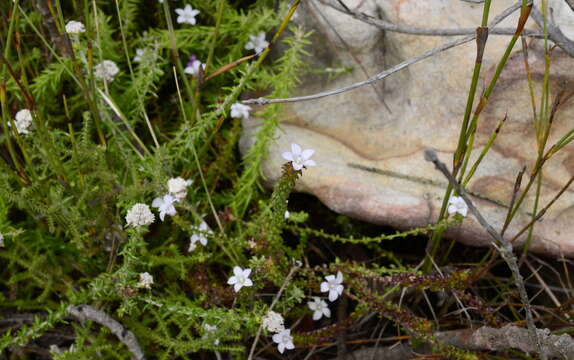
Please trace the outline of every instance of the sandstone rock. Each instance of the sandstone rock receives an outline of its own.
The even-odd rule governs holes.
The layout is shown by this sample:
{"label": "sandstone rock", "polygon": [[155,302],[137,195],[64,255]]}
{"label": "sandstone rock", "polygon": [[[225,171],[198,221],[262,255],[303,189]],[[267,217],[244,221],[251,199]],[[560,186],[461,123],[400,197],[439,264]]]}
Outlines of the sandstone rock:
{"label": "sandstone rock", "polygon": [[[296,190],[313,194],[333,210],[357,218],[402,229],[424,226],[436,221],[447,182],[434,167],[423,159],[423,150],[428,147],[436,148],[440,158],[450,166],[461,126],[476,52],[474,41],[429,58],[392,75],[374,86],[365,86],[349,92],[316,100],[287,104],[281,128],[263,169],[269,184],[277,180],[283,160],[280,154],[293,142],[316,150],[317,167],[305,170]],[[508,119],[493,147],[468,185],[476,205],[494,227],[500,229],[504,220],[516,176],[523,166],[527,167],[526,180],[534,163],[536,152],[532,110],[519,41],[480,120],[473,155],[475,159],[499,121],[507,114]],[[309,62],[314,69],[353,67],[352,71],[329,81],[327,76],[307,75],[297,94],[304,95],[341,87],[367,78],[404,60],[449,41],[453,37],[408,35],[382,31],[314,1],[303,2],[297,21],[315,30]],[[456,0],[344,0],[350,8],[397,23],[428,28],[473,28],[480,24],[482,5]],[[536,226],[531,250],[540,253],[574,257],[574,189],[569,189]],[[563,96],[548,143],[552,144],[574,126],[574,60],[558,48],[552,52],[551,92],[553,98],[562,91]],[[569,145],[551,160],[544,171],[541,204],[546,205],[574,174],[574,147]],[[487,85],[510,37],[491,35],[488,40],[478,94]],[[488,246],[491,239],[470,215],[462,225],[450,229],[447,235],[469,245]],[[529,60],[536,89],[537,107],[544,70],[543,42],[529,38]],[[532,191],[506,235],[510,238],[529,221],[534,199]],[[245,122],[241,145],[243,153],[251,146],[260,120],[252,119]],[[555,15],[569,37],[572,32],[574,12],[566,6]],[[497,0],[492,3],[491,18],[515,2],[508,0]],[[518,16],[518,11],[501,23],[499,27],[515,28]],[[539,29],[530,18],[526,28]]]}

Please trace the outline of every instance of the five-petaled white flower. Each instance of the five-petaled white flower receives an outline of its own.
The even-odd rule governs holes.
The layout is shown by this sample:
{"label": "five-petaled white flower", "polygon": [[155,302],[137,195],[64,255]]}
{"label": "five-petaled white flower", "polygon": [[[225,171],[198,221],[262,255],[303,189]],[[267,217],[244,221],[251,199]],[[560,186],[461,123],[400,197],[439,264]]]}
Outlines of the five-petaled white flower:
{"label": "five-petaled white flower", "polygon": [[185,74],[196,75],[200,72],[200,67],[203,71],[205,68],[205,64],[198,60],[195,56],[191,56],[188,63],[186,68],[184,70]]}
{"label": "five-petaled white flower", "polygon": [[78,34],[83,33],[86,31],[85,27],[83,23],[76,21],[72,20],[67,23],[66,23],[65,27],[66,33],[70,34],[71,35],[80,35]]}
{"label": "five-petaled white flower", "polygon": [[140,279],[139,280],[138,287],[147,288],[147,289],[151,289],[151,285],[154,283],[152,275],[151,276],[148,272],[144,272],[139,274]]}
{"label": "five-petaled white flower", "polygon": [[454,214],[458,213],[462,215],[462,216],[466,216],[468,211],[468,207],[466,203],[462,197],[456,196],[452,196],[449,200],[448,213],[450,214]]}
{"label": "five-petaled white flower", "polygon": [[262,31],[258,33],[260,34],[254,35],[249,35],[249,40],[245,46],[246,51],[247,50],[254,50],[256,54],[260,54],[263,50],[269,46],[269,42],[266,41],[265,36],[265,32]]}
{"label": "five-petaled white flower", "polygon": [[196,23],[196,21],[195,16],[196,16],[201,12],[198,10],[194,10],[191,5],[187,4],[183,9],[175,9],[176,13],[178,14],[177,23],[183,23],[193,25],[197,24]]}
{"label": "five-petaled white flower", "polygon": [[155,218],[153,214],[147,205],[141,203],[137,203],[129,210],[125,218],[128,226],[132,226],[135,227],[148,225],[154,222]]}
{"label": "five-petaled white flower", "polygon": [[282,354],[286,348],[290,350],[295,348],[293,341],[293,337],[290,334],[290,329],[286,329],[272,336],[273,341],[278,344],[278,351]]}
{"label": "five-petaled white flower", "polygon": [[338,296],[342,294],[344,288],[342,284],[343,280],[343,274],[338,270],[336,277],[333,275],[324,276],[326,281],[320,284],[320,288],[321,292],[329,292],[329,301],[335,301],[338,297]]}
{"label": "five-petaled white flower", "polygon": [[160,219],[163,221],[166,214],[171,216],[176,214],[176,210],[173,203],[179,201],[175,197],[170,194],[167,194],[162,197],[158,197],[154,199],[152,203],[152,207],[157,208],[160,213]]}
{"label": "five-petaled white flower", "polygon": [[244,286],[248,287],[253,285],[253,283],[249,277],[252,269],[243,269],[237,265],[233,269],[234,276],[229,278],[227,283],[230,285],[234,285],[234,291],[237,292]]}
{"label": "five-petaled white flower", "polygon": [[301,150],[303,149],[297,144],[292,143],[291,146],[291,152],[284,152],[281,156],[285,159],[292,162],[292,165],[295,170],[300,170],[306,167],[311,167],[316,166],[315,161],[311,160],[311,156],[316,152],[312,149]]}
{"label": "five-petaled white flower", "polygon": [[[219,328],[215,325],[206,324],[205,323],[204,328],[206,332],[203,337],[204,338],[208,338],[213,336],[213,332],[214,334],[218,329]],[[216,338],[215,340],[214,338],[213,344],[217,346],[220,342],[220,340]]]}
{"label": "five-petaled white flower", "polygon": [[273,311],[268,311],[266,315],[262,318],[262,327],[267,330],[274,333],[279,333],[285,330],[284,323],[284,319],[281,314]]}
{"label": "five-petaled white flower", "polygon": [[208,241],[207,236],[212,234],[213,232],[212,231],[207,224],[203,221],[202,222],[198,228],[195,230],[199,232],[200,233],[195,233],[191,236],[190,240],[190,244],[188,250],[188,252],[195,250],[197,246],[196,243],[199,242],[204,246],[206,246]]}
{"label": "five-petaled white flower", "polygon": [[168,189],[169,193],[179,200],[183,200],[187,195],[187,187],[193,184],[193,180],[186,180],[180,177],[175,177],[177,178],[172,178],[168,180]]}
{"label": "five-petaled white flower", "polygon": [[231,106],[231,117],[235,118],[239,118],[241,117],[245,119],[246,120],[248,119],[250,115],[251,107],[240,103],[236,103]]}
{"label": "five-petaled white flower", "polygon": [[329,318],[330,318],[331,313],[326,302],[318,297],[314,297],[313,301],[311,301],[307,303],[309,308],[313,311],[313,320],[317,320],[321,319],[323,315]]}
{"label": "five-petaled white flower", "polygon": [[94,75],[96,78],[103,79],[109,82],[113,81],[114,77],[119,73],[119,69],[115,62],[109,60],[105,60],[99,64],[94,67]]}
{"label": "five-petaled white flower", "polygon": [[[30,132],[29,128],[31,127],[33,118],[32,119],[32,114],[30,110],[26,109],[21,109],[16,114],[14,123],[16,127],[16,131],[20,134],[29,134]],[[11,122],[8,122],[8,126],[11,126]]]}

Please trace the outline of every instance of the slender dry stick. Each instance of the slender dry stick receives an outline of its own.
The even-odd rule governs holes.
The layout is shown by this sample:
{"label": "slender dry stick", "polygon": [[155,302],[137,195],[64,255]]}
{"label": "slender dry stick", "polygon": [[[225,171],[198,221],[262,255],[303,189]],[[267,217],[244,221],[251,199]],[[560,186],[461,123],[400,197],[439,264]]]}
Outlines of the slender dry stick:
{"label": "slender dry stick", "polygon": [[[291,280],[292,276],[298,271],[301,266],[301,262],[297,262],[291,269],[281,287],[274,299],[269,307],[268,312],[273,310],[274,307],[278,301],[283,292]],[[258,341],[262,331],[263,325],[261,324],[258,329],[255,339],[251,347],[249,355],[247,360],[252,360],[255,350]]]}
{"label": "slender dry stick", "polygon": [[[464,190],[450,172],[444,163],[439,160],[435,151],[431,149],[427,149],[424,153],[426,160],[433,163],[438,170],[446,177],[451,185],[464,200],[470,211],[480,224],[493,239],[492,244],[498,251],[507,264],[513,274],[514,280],[519,292],[526,314],[526,319],[530,341],[535,344],[542,359],[546,359],[539,337],[538,337],[528,297],[522,276],[519,269],[517,259],[513,252],[513,247],[511,242],[506,240],[491,226],[474,205]],[[569,183],[574,180],[573,177]]]}
{"label": "slender dry stick", "polygon": [[[256,98],[245,100],[242,103],[249,104],[255,104],[262,105],[278,103],[287,103],[314,100],[329,96],[340,94],[375,82],[383,79],[394,73],[434,55],[473,40],[476,38],[476,34],[472,34],[459,39],[453,40],[400,63],[394,66],[389,69],[385,70],[370,78],[341,88],[327,91],[305,96],[286,98],[271,99],[263,98]],[[522,6],[520,1],[505,10],[494,19],[489,25],[490,28],[495,26]]]}
{"label": "slender dry stick", "polygon": [[134,334],[128,330],[120,323],[104,312],[95,308],[95,307],[88,305],[83,305],[73,306],[71,305],[66,308],[68,313],[77,319],[83,322],[87,320],[93,321],[108,328],[128,349],[133,354],[133,359],[140,360],[145,360],[145,356]]}
{"label": "slender dry stick", "polygon": [[[337,6],[327,0],[318,0],[323,4],[363,22],[376,27],[382,30],[387,31],[411,35],[428,36],[461,36],[474,34],[476,32],[476,28],[465,28],[443,29],[439,28],[433,29],[419,27],[401,24],[397,24],[383,19],[377,18],[361,12],[353,11],[347,8],[346,9]],[[490,31],[490,35],[514,35],[516,29],[508,28],[497,28]],[[531,30],[525,30],[523,35],[530,37],[539,38],[543,38],[543,33]]]}

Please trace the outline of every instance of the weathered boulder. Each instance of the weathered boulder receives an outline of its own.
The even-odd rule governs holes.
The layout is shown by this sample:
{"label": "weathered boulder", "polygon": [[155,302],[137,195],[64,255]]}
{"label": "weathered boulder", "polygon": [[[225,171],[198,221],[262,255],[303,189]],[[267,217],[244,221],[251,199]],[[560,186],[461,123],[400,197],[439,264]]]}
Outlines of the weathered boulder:
{"label": "weathered boulder", "polygon": [[[428,147],[435,148],[444,162],[450,165],[462,122],[477,46],[473,41],[428,58],[386,78],[372,86],[366,86],[334,96],[286,105],[281,129],[262,169],[269,184],[277,180],[283,161],[281,155],[293,143],[316,150],[317,167],[305,169],[296,190],[313,194],[333,210],[357,218],[402,229],[424,226],[436,221],[446,186],[444,177],[423,159],[423,150]],[[525,184],[536,157],[533,117],[521,46],[519,40],[479,122],[473,154],[476,158],[498,123],[507,114],[508,118],[493,147],[468,185],[476,205],[490,223],[498,230],[502,226],[518,172],[526,165]],[[328,75],[307,74],[297,94],[305,95],[342,87],[361,80],[452,39],[452,37],[409,35],[386,31],[364,23],[316,1],[302,2],[297,21],[315,30],[309,63],[316,70],[350,67],[354,69],[330,80]],[[428,28],[475,28],[481,21],[482,5],[460,0],[344,0],[350,8],[399,24]],[[536,226],[531,250],[540,253],[574,257],[574,189],[568,189]],[[561,92],[562,100],[558,108],[548,144],[552,144],[574,127],[574,60],[558,48],[552,52],[551,101]],[[549,161],[543,174],[541,206],[547,204],[574,174],[574,147],[569,145]],[[487,43],[478,95],[487,85],[511,37],[490,35]],[[488,246],[491,240],[470,214],[462,225],[451,228],[446,235],[469,245]],[[528,52],[538,107],[544,68],[543,41],[530,38]],[[533,210],[534,191],[531,192],[506,234],[509,239],[531,220],[529,213]],[[554,15],[565,34],[571,35],[574,13],[563,0],[553,2],[561,7]],[[252,144],[261,120],[245,120],[241,148],[244,153]],[[491,18],[513,4],[512,0],[492,1]],[[516,28],[518,11],[502,22],[498,27]],[[529,18],[526,28],[535,30],[539,27]]]}

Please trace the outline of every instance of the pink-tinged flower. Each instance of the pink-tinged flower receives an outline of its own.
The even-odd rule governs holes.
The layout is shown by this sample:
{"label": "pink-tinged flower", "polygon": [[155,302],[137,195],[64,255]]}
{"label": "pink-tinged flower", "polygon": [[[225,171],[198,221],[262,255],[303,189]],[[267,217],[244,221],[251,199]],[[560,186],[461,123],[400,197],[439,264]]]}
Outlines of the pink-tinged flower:
{"label": "pink-tinged flower", "polygon": [[205,64],[204,64],[198,60],[195,56],[191,56],[186,68],[184,70],[185,74],[196,75],[200,72],[200,67],[203,71],[205,68]]}
{"label": "pink-tinged flower", "polygon": [[253,283],[249,277],[252,269],[243,269],[238,266],[234,266],[233,271],[234,275],[228,279],[228,285],[234,285],[234,291],[237,292],[244,286],[248,287],[253,285]]}
{"label": "pink-tinged flower", "polygon": [[307,303],[309,308],[313,311],[313,320],[317,320],[321,319],[323,315],[327,317],[328,318],[330,318],[331,313],[326,302],[318,297],[314,297],[313,301],[311,301]]}
{"label": "pink-tinged flower", "polygon": [[286,329],[272,336],[273,341],[278,344],[278,351],[282,354],[286,348],[287,349],[290,350],[295,348],[293,341],[293,337],[290,334],[290,329]]}
{"label": "pink-tinged flower", "polygon": [[191,5],[187,4],[183,9],[175,9],[175,12],[178,14],[177,23],[183,23],[193,25],[197,24],[196,23],[196,21],[195,16],[196,16],[201,12],[193,9]]}
{"label": "pink-tinged flower", "polygon": [[320,284],[320,288],[321,292],[328,292],[329,297],[329,301],[334,301],[342,294],[344,287],[342,284],[343,280],[343,274],[338,270],[336,277],[333,275],[324,276],[326,281]]}
{"label": "pink-tinged flower", "polygon": [[300,170],[306,167],[312,167],[316,166],[316,162],[310,159],[315,151],[312,149],[301,150],[303,149],[297,144],[292,143],[291,146],[291,152],[284,152],[281,156],[285,159],[292,162],[292,165],[295,170]]}

